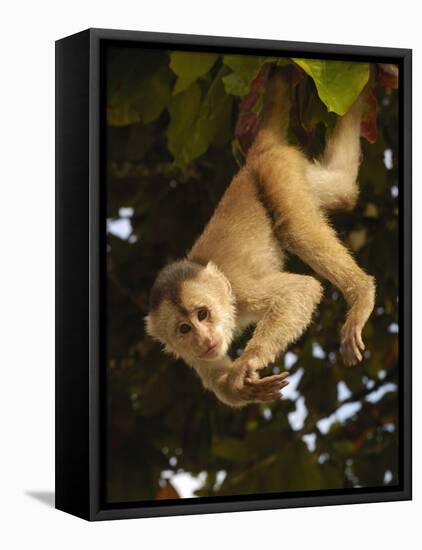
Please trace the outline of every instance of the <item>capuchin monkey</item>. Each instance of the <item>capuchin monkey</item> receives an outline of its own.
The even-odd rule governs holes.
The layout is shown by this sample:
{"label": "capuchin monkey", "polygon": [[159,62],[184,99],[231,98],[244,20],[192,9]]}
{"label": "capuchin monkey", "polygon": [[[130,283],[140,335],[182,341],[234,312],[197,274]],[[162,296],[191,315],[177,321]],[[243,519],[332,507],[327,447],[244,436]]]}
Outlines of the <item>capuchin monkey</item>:
{"label": "capuchin monkey", "polygon": [[[286,142],[292,93],[287,72],[279,69],[268,82],[259,131],[243,166],[229,185],[206,227],[186,257],[167,266],[159,273],[150,293],[150,308],[146,320],[147,333],[164,345],[164,351],[181,358],[197,372],[205,388],[213,392],[221,402],[232,407],[280,399],[282,388],[288,384],[286,372],[260,378],[257,372],[271,363],[301,336],[311,321],[313,312],[322,297],[322,286],[315,277],[283,272],[283,250],[295,254],[323,278],[327,279],[341,291],[348,305],[348,311],[341,333],[341,354],[346,365],[353,365],[362,360],[363,349],[362,330],[373,309],[375,289],[374,279],[359,267],[327,221],[326,216],[332,210],[352,210],[358,196],[357,177],[360,160],[360,127],[364,91],[345,115],[339,118],[320,162],[309,161],[301,151]],[[251,324],[256,325],[252,336],[241,355],[233,362],[227,354],[231,342]]]}

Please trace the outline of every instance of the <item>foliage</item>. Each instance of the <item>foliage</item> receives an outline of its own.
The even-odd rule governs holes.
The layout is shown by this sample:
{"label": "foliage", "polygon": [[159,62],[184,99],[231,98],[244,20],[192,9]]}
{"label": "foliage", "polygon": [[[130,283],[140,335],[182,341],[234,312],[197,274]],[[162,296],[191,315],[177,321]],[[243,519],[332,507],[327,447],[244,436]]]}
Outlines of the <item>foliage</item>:
{"label": "foliage", "polygon": [[338,61],[324,61],[294,58],[294,62],[300,66],[314,80],[319,96],[329,110],[341,115],[345,114],[367,82],[369,78],[369,64],[365,63]]}
{"label": "foliage", "polygon": [[[183,492],[180,483],[182,471],[199,477],[197,495],[212,496],[381,486],[398,484],[398,329],[397,306],[398,284],[398,157],[397,73],[394,67],[329,61],[157,50],[121,47],[108,49],[107,78],[107,251],[108,286],[107,437],[108,446],[107,497],[112,502],[172,498]],[[377,279],[376,309],[364,332],[367,349],[364,362],[351,370],[343,366],[338,355],[340,329],[345,312],[345,303],[334,288],[325,282],[325,297],[309,330],[272,369],[290,369],[292,382],[285,398],[270,406],[256,405],[240,410],[230,410],[204,391],[194,372],[182,363],[162,354],[158,346],[145,336],[143,318],[147,311],[148,292],[158,270],[169,261],[183,256],[193,243],[241,162],[256,130],[269,69],[275,65],[291,65],[296,91],[289,138],[311,155],[319,155],[338,114],[344,113],[372,74],[376,85],[367,107],[362,133],[373,144],[363,141],[363,160],[360,174],[361,196],[355,212],[335,215],[333,223],[364,269]],[[308,272],[308,268],[292,257],[287,268],[299,272]],[[245,344],[246,336],[233,347],[233,354]]]}

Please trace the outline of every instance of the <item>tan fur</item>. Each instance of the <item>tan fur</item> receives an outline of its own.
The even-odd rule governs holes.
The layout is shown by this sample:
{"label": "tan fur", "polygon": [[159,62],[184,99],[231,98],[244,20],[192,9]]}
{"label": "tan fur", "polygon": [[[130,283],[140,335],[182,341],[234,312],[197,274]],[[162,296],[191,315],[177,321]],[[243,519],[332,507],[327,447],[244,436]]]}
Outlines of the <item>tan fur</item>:
{"label": "tan fur", "polygon": [[[156,312],[151,312],[147,319],[147,332],[165,344],[167,351],[184,358],[199,374],[205,387],[213,391],[221,401],[231,406],[242,406],[250,402],[267,401],[279,398],[279,390],[286,385],[286,373],[260,379],[255,372],[271,363],[299,337],[310,323],[313,312],[321,297],[321,284],[313,277],[283,272],[283,248],[295,254],[341,290],[350,308],[342,332],[342,354],[346,364],[353,364],[362,359],[363,344],[360,333],[374,306],[374,280],[360,269],[326,220],[325,211],[352,208],[358,196],[356,181],[360,157],[359,133],[362,105],[361,97],[345,116],[340,118],[320,162],[310,162],[300,151],[286,143],[290,104],[290,90],[287,76],[278,73],[270,83],[262,120],[262,127],[248,155],[246,164],[233,179],[209,222],[187,256],[188,261],[208,266],[192,279],[184,281],[180,290],[181,302],[189,312],[183,315],[170,300],[164,300]],[[251,323],[257,324],[255,330],[242,355],[233,363],[227,355],[227,349],[234,336]],[[211,314],[207,322],[198,322],[197,313],[202,306],[209,308]],[[218,342],[214,357],[202,357],[210,342]],[[184,318],[193,327],[187,336],[177,330]]]}

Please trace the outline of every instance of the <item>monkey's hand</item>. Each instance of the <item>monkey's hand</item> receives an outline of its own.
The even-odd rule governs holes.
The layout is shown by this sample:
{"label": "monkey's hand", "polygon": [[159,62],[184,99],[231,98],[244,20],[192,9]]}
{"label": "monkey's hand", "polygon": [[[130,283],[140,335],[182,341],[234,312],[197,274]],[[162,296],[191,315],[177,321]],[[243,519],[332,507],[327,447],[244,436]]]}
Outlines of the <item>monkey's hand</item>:
{"label": "monkey's hand", "polygon": [[192,365],[198,373],[205,388],[213,392],[219,400],[229,406],[238,408],[252,403],[267,402],[280,399],[281,395],[281,390],[289,383],[286,379],[288,372],[282,373],[260,378],[256,371],[256,366],[251,357],[247,358],[242,356],[233,363],[228,356],[216,364],[204,363],[194,363]]}
{"label": "monkey's hand", "polygon": [[281,373],[261,378],[254,379],[250,378],[246,378],[243,386],[240,391],[243,399],[248,402],[264,402],[276,400],[279,400],[282,395],[280,390],[289,384],[289,381],[284,379],[288,376],[288,372]]}
{"label": "monkey's hand", "polygon": [[289,373],[285,372],[261,378],[259,376],[256,371],[249,363],[239,360],[234,363],[230,373],[227,379],[227,383],[230,391],[240,402],[238,406],[245,405],[249,403],[266,402],[280,399],[282,389],[289,384],[289,381],[285,380]]}

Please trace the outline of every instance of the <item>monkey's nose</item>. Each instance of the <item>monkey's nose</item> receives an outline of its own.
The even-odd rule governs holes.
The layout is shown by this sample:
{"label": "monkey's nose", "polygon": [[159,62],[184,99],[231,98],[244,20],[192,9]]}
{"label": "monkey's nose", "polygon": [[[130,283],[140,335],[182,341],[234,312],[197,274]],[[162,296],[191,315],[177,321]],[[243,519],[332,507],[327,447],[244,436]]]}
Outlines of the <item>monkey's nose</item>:
{"label": "monkey's nose", "polygon": [[210,336],[201,335],[200,342],[204,347],[208,347],[212,344],[212,340]]}
{"label": "monkey's nose", "polygon": [[205,339],[203,343],[207,350],[207,352],[212,350],[216,345],[216,344],[213,340],[209,339]]}

